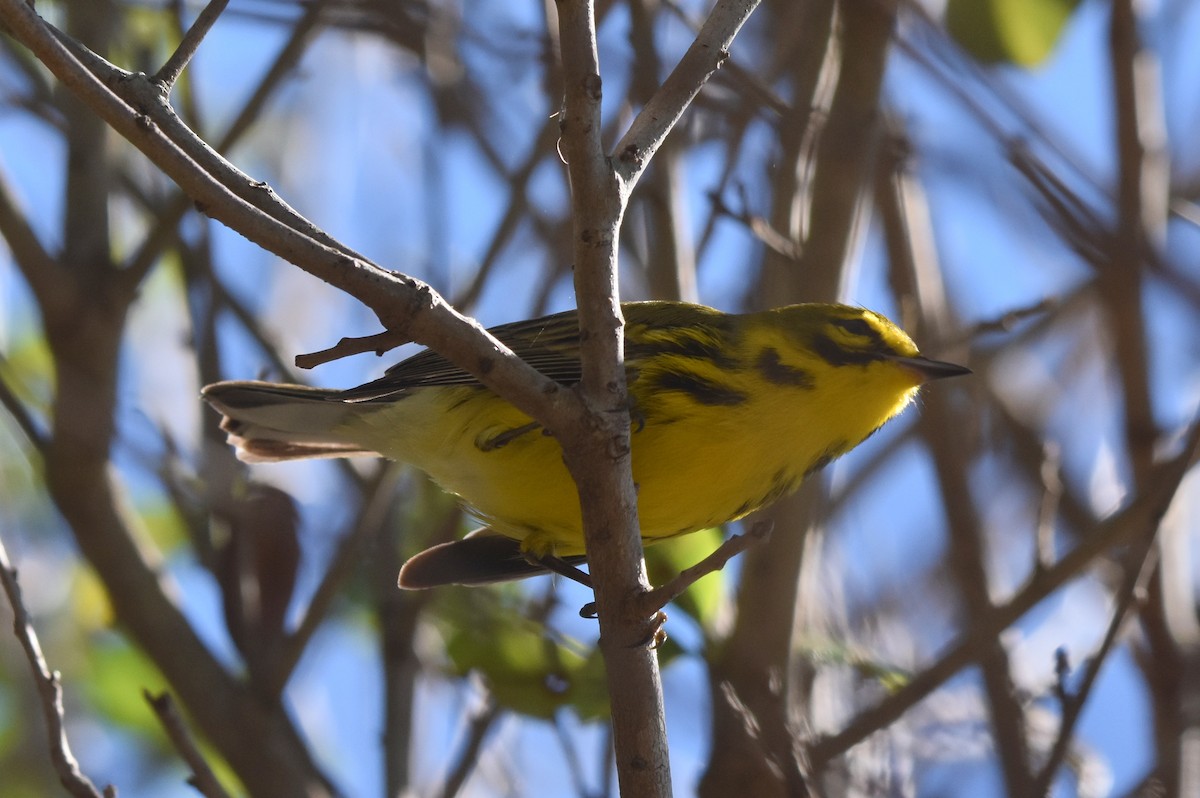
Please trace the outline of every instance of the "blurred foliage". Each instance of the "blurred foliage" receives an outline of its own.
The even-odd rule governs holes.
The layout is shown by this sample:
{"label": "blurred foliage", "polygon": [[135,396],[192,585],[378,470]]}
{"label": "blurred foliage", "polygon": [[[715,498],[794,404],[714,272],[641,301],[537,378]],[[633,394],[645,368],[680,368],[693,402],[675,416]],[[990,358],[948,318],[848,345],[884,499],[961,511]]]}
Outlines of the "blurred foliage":
{"label": "blurred foliage", "polygon": [[561,708],[569,706],[581,720],[590,721],[607,718],[608,702],[604,678],[603,661],[595,647],[565,638],[546,628],[544,608],[539,608],[513,589],[474,590],[442,590],[435,605],[437,622],[444,638],[446,654],[451,664],[451,672],[464,676],[473,672],[481,675],[493,699],[503,708],[538,719],[551,720]]}
{"label": "blurred foliage", "polygon": [[1036,67],[1049,57],[1080,0],[948,0],[945,13],[946,29],[962,47],[981,62],[990,64],[1007,63],[1023,67]]}
{"label": "blurred foliage", "polygon": [[[1099,552],[1004,629],[988,627],[997,610],[1110,526],[1111,513],[1149,496],[1196,414],[1200,328],[1200,154],[1192,135],[1197,5],[1170,0],[1136,11],[1146,50],[1122,51],[1111,35],[1113,4],[1062,0],[949,0],[940,19],[914,4],[764,1],[634,193],[622,233],[623,296],[694,296],[728,311],[833,293],[896,316],[931,355],[969,362],[977,377],[936,393],[836,466],[790,527],[690,588],[671,607],[662,657],[680,795],[725,761],[780,769],[799,746],[818,745],[880,701],[901,698],[948,649],[979,645],[925,700],[813,768],[835,794],[1019,794],[1055,755],[1054,795],[1171,793],[1186,729],[1176,710],[1197,697],[1198,656],[1178,624],[1195,615],[1195,486],[1182,490],[1161,545],[1171,567],[1148,575],[1111,648],[1101,648],[1127,582],[1126,545]],[[51,666],[63,672],[70,734],[86,771],[130,797],[193,795],[142,690],[174,690],[109,598],[123,580],[101,575],[47,488],[41,439],[53,430],[57,365],[29,279],[37,276],[23,230],[95,300],[108,280],[145,266],[129,304],[119,358],[89,364],[118,378],[106,481],[115,487],[119,516],[160,589],[240,693],[277,723],[260,754],[296,745],[349,796],[434,792],[469,721],[459,709],[479,690],[506,719],[466,765],[471,795],[601,794],[609,767],[602,729],[607,710],[595,622],[574,617],[585,591],[540,579],[485,589],[398,593],[394,576],[405,556],[471,527],[451,499],[418,474],[365,462],[246,467],[235,462],[196,390],[212,379],[266,377],[345,386],[370,379],[409,350],[296,372],[291,358],[378,329],[369,313],[204,217],[140,155],[110,133],[92,141],[61,90],[22,46],[0,37],[0,190],[0,369],[0,534],[14,557]],[[464,311],[491,325],[571,305],[572,222],[557,141],[561,87],[549,6],[539,3],[237,0],[224,13],[171,97],[186,123],[324,229],[384,265],[426,279]],[[708,4],[599,3],[607,143],[614,141],[686,47]],[[0,642],[0,794],[57,795],[26,663],[8,634]],[[59,26],[92,12],[114,27],[104,54],[124,70],[157,70],[199,5],[81,0],[37,4]],[[724,536],[716,528],[650,548],[647,566],[656,585],[707,556]],[[1110,85],[1136,57],[1157,60],[1162,76],[1135,85],[1142,120]],[[1077,699],[1088,711],[1054,754],[1055,738],[1093,662],[1102,676]],[[232,766],[204,738],[199,742],[225,784],[236,790]],[[1114,142],[1128,123],[1151,133],[1140,153]],[[114,268],[68,258],[88,236]],[[68,194],[68,179],[100,163],[104,180]],[[719,795],[771,793],[745,777]],[[724,742],[726,732],[752,735],[748,749]],[[788,573],[786,591],[768,581],[773,567]],[[774,734],[787,748],[773,760],[765,748]],[[101,36],[97,17],[74,35]]]}

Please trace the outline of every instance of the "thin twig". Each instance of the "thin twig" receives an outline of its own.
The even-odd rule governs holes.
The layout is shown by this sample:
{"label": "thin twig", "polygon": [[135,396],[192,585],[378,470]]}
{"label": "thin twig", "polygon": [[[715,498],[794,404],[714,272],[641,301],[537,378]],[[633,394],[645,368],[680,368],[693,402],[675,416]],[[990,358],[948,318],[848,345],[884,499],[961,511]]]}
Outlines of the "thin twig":
{"label": "thin twig", "polygon": [[148,690],[143,690],[143,695],[160,721],[172,744],[194,774],[188,779],[188,783],[207,798],[230,798],[229,794],[220,783],[197,746],[193,737],[170,694],[165,692],[154,695]]}
{"label": "thin twig", "polygon": [[[0,371],[0,403],[8,412],[28,439],[38,451],[44,455],[48,444],[45,432],[36,422],[25,405],[11,388],[3,373]],[[5,366],[5,359],[0,355],[0,366]]]}
{"label": "thin twig", "polygon": [[669,582],[645,593],[640,598],[643,612],[648,616],[653,615],[679,596],[698,580],[716,571],[721,570],[730,559],[750,547],[767,541],[770,537],[773,524],[767,520],[755,523],[747,533],[732,536],[708,556],[696,564],[682,571]]}
{"label": "thin twig", "polygon": [[304,369],[311,369],[323,364],[362,353],[371,352],[379,356],[392,349],[411,342],[411,338],[397,331],[387,330],[383,332],[363,337],[343,337],[335,346],[316,352],[295,356],[295,366]]}
{"label": "thin twig", "polygon": [[1113,547],[1127,542],[1150,525],[1157,526],[1175,494],[1183,477],[1200,456],[1200,420],[1196,420],[1189,430],[1180,454],[1154,469],[1144,491],[1128,506],[1099,523],[1082,542],[1050,568],[1032,574],[1028,584],[1007,603],[996,607],[975,620],[966,635],[935,662],[925,668],[903,687],[875,706],[861,712],[838,733],[816,738],[809,747],[810,766],[817,772],[829,761],[893,722],[973,661],[1004,630],[1069,580],[1076,577],[1097,557]]}
{"label": "thin twig", "polygon": [[1006,311],[998,317],[982,320],[976,323],[965,333],[964,338],[969,341],[988,333],[1008,333],[1020,322],[1032,317],[1036,317],[1056,310],[1062,303],[1059,297],[1046,297],[1031,304]]}
{"label": "thin twig", "polygon": [[489,695],[485,705],[470,718],[468,730],[468,736],[460,753],[443,786],[441,794],[442,798],[455,798],[477,764],[485,738],[499,716],[501,710]]}
{"label": "thin twig", "polygon": [[[213,148],[219,153],[226,153],[250,130],[253,122],[258,119],[269,98],[288,75],[292,74],[306,48],[319,20],[323,9],[330,0],[317,0],[297,22],[288,40],[251,94]],[[162,205],[164,209],[158,215],[158,222],[126,262],[121,274],[128,274],[127,281],[135,285],[139,284],[159,258],[164,248],[178,239],[177,227],[186,212],[195,205],[187,195],[180,191]]]}
{"label": "thin twig", "polygon": [[614,165],[622,177],[631,185],[636,182],[663,141],[703,86],[729,56],[729,49],[742,26],[759,4],[759,0],[720,0],[713,8],[694,41],[654,95],[646,104],[616,147]]}
{"label": "thin twig", "polygon": [[341,539],[337,552],[328,567],[298,627],[286,640],[272,683],[272,693],[277,694],[282,690],[312,636],[323,621],[346,579],[358,563],[365,542],[373,537],[386,518],[393,497],[395,484],[401,472],[399,468],[389,463],[381,463],[379,470],[371,481],[362,487],[367,500],[358,517],[354,528]]}
{"label": "thin twig", "polygon": [[[11,566],[6,549],[0,539],[0,578],[14,614],[13,630],[23,648],[32,670],[47,727],[49,751],[54,768],[64,788],[75,798],[102,798],[102,794],[82,771],[70,748],[65,729],[65,721],[60,674],[49,669],[22,598],[16,570]],[[106,788],[103,795],[116,795],[111,786]]]}
{"label": "thin twig", "polygon": [[169,103],[146,77],[124,72],[85,48],[71,47],[27,5],[19,0],[0,0],[0,17],[62,83],[195,199],[203,211],[270,251],[357,298],[376,314],[385,328],[401,331],[434,349],[552,430],[571,429],[583,415],[582,399],[537,372],[473,321],[454,310],[426,283],[402,274],[385,270],[328,236],[280,200],[266,184],[256,181],[219,156],[182,123]]}
{"label": "thin twig", "polygon": [[1154,572],[1157,525],[1152,527],[1134,549],[1125,557],[1125,579],[1120,589],[1111,619],[1099,649],[1090,659],[1087,670],[1077,690],[1073,693],[1063,692],[1063,708],[1058,735],[1043,766],[1036,776],[1032,795],[1049,795],[1052,781],[1068,753],[1075,729],[1101,668],[1111,652],[1123,625],[1139,595],[1144,593],[1145,584]]}
{"label": "thin twig", "polygon": [[714,217],[727,217],[744,225],[756,239],[776,253],[789,260],[799,261],[803,253],[803,248],[800,242],[791,240],[784,234],[772,226],[769,220],[762,216],[749,211],[749,205],[744,187],[740,187],[738,194],[742,201],[742,207],[740,211],[732,209],[724,200],[720,191],[714,190],[708,193]]}
{"label": "thin twig", "polygon": [[198,16],[195,22],[183,37],[178,47],[152,80],[159,84],[164,92],[169,92],[198,49],[202,41],[227,5],[230,0],[212,0]]}

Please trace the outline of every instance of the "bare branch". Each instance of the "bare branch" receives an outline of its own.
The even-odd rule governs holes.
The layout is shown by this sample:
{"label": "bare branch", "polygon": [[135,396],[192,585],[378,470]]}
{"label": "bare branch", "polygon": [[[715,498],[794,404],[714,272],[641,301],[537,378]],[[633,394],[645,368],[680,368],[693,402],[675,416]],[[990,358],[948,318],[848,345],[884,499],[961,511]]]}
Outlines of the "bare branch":
{"label": "bare branch", "polygon": [[169,92],[211,28],[230,0],[212,0],[201,12],[194,23],[184,36],[178,47],[152,80],[160,85],[165,94]]}
{"label": "bare branch", "polygon": [[602,149],[601,86],[592,0],[560,0],[558,9],[565,92],[559,148],[569,169],[574,230],[575,284],[579,310],[582,369],[581,392],[590,416],[562,439],[564,459],[578,489],[591,575],[594,583],[609,696],[618,779],[622,793],[650,798],[670,795],[671,784],[661,680],[656,654],[649,646],[658,630],[658,621],[641,614],[639,596],[649,588],[642,554],[635,489],[631,474],[630,422],[623,356],[623,324],[617,284],[617,245],[621,221],[628,199],[628,187]]}
{"label": "bare branch", "polygon": [[[43,655],[37,636],[22,598],[16,571],[12,566],[2,539],[0,539],[0,578],[14,615],[14,633],[20,642],[31,667],[42,707],[48,735],[48,743],[51,760],[63,786],[74,798],[102,798],[102,794],[81,770],[71,750],[66,734],[60,675],[50,670]],[[104,795],[110,794],[107,788]]]}
{"label": "bare branch", "polygon": [[376,356],[382,356],[385,352],[410,342],[408,337],[395,331],[389,330],[364,337],[343,337],[332,347],[312,353],[297,355],[294,362],[298,368],[309,369],[343,358],[372,351]]}
{"label": "bare branch", "polygon": [[1046,297],[1026,306],[1012,309],[993,319],[986,319],[978,322],[968,330],[965,336],[968,341],[988,333],[1009,332],[1021,322],[1027,319],[1041,316],[1058,308],[1061,303],[1060,299],[1053,297]]}
{"label": "bare branch", "polygon": [[1177,456],[1153,469],[1143,491],[1128,505],[1099,524],[1071,551],[1051,567],[1033,574],[1027,584],[1006,603],[988,611],[983,617],[973,618],[967,635],[936,661],[925,668],[902,688],[874,707],[862,712],[838,733],[816,738],[808,749],[814,771],[875,732],[893,722],[979,656],[998,635],[1053,592],[1078,575],[1098,557],[1115,546],[1123,545],[1156,528],[1186,473],[1200,457],[1200,421],[1196,421],[1188,431],[1181,451]]}
{"label": "bare branch", "polygon": [[773,525],[768,519],[754,524],[748,532],[730,537],[710,555],[695,565],[681,572],[669,582],[643,594],[641,598],[645,614],[652,615],[662,609],[700,579],[723,568],[728,561],[738,554],[753,546],[766,542],[770,537]]}
{"label": "bare branch", "polygon": [[788,261],[798,262],[803,254],[802,245],[797,241],[791,239],[771,225],[770,221],[762,216],[751,213],[745,199],[745,191],[739,192],[743,201],[741,210],[734,210],[726,203],[719,192],[714,191],[709,194],[714,216],[730,218],[744,225],[754,237],[775,253]]}
{"label": "bare branch", "polygon": [[144,690],[143,695],[163,726],[172,744],[194,774],[187,781],[206,798],[230,798],[229,794],[220,783],[201,753],[177,708],[170,694],[165,692],[155,695],[148,690]]}
{"label": "bare branch", "polygon": [[[696,38],[659,89],[647,103],[615,149],[615,165],[621,179],[631,186],[639,179],[650,159],[703,86],[728,57],[732,41],[761,0],[720,0],[713,8]],[[569,46],[564,37],[564,49]]]}
{"label": "bare branch", "polygon": [[1076,691],[1062,694],[1063,708],[1059,731],[1051,750],[1035,779],[1032,795],[1049,795],[1054,777],[1068,754],[1075,729],[1101,669],[1118,639],[1118,635],[1139,595],[1145,593],[1146,584],[1154,573],[1156,528],[1152,528],[1124,557],[1125,578],[1118,592],[1109,625],[1099,648],[1089,659],[1087,670]]}
{"label": "bare branch", "polygon": [[[19,0],[0,0],[0,17],[70,90],[78,94],[91,108],[145,154],[196,201],[203,211],[260,245],[353,296],[372,309],[386,328],[431,347],[554,431],[568,428],[579,411],[579,399],[530,367],[476,323],[453,310],[431,287],[419,280],[382,269],[334,241],[278,199],[265,184],[253,181],[211,150],[182,124],[165,98],[145,76],[131,75],[85,50],[88,68],[79,62],[79,48],[68,48],[34,10]],[[121,91],[121,97],[109,89],[111,85]],[[92,70],[104,73],[103,81]]]}
{"label": "bare branch", "polygon": [[467,737],[444,784],[440,795],[444,798],[455,798],[477,764],[486,737],[493,727],[500,714],[500,708],[489,695],[484,705],[470,718]]}

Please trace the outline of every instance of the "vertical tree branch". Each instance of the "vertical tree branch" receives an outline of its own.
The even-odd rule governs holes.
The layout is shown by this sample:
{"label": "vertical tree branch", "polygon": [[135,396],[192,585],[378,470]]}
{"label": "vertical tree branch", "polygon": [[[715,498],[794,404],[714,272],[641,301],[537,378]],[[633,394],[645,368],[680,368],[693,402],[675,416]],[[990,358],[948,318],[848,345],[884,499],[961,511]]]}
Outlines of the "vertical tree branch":
{"label": "vertical tree branch", "polygon": [[[794,243],[801,260],[776,251],[766,251],[758,294],[770,304],[803,301],[836,301],[855,231],[859,197],[874,153],[878,99],[894,18],[892,9],[873,3],[821,2],[805,4],[803,37],[807,46],[790,51],[793,83],[802,91],[784,117],[787,161],[771,175],[773,206],[769,217],[773,227]],[[770,545],[746,553],[738,595],[738,626],[713,663],[714,728],[720,742],[701,785],[702,795],[717,797],[743,788],[765,796],[796,796],[815,786],[806,782],[806,766],[795,754],[794,716],[809,717],[802,667],[795,667],[793,640],[798,612],[811,625],[824,606],[801,576],[806,553],[819,552],[826,491],[821,476],[815,476],[794,494],[765,511],[778,531]],[[827,124],[820,130],[822,106],[833,87]],[[748,734],[741,714],[752,716],[756,735]],[[721,698],[732,691],[744,706],[733,706]]]}
{"label": "vertical tree branch", "polygon": [[[1117,161],[1116,228],[1109,261],[1103,264],[1097,282],[1110,324],[1116,367],[1124,404],[1123,427],[1131,481],[1135,490],[1146,490],[1158,433],[1151,399],[1144,297],[1145,266],[1165,240],[1167,202],[1170,190],[1165,148],[1166,130],[1157,58],[1144,44],[1139,31],[1138,7],[1134,0],[1113,0],[1109,28],[1110,64],[1112,68],[1114,117],[1113,143]],[[1183,718],[1180,708],[1195,700],[1200,689],[1195,678],[1155,677],[1153,670],[1165,674],[1184,672],[1164,667],[1163,663],[1185,661],[1166,620],[1160,571],[1155,573],[1151,595],[1158,600],[1147,602],[1140,612],[1151,669],[1147,671],[1155,714],[1156,770],[1167,794],[1179,794],[1188,764],[1183,747]]]}
{"label": "vertical tree branch", "polygon": [[[684,149],[667,140],[655,158],[641,192],[633,198],[631,209],[645,234],[645,275],[651,298],[696,301],[695,254],[691,244],[683,168]],[[661,65],[655,33],[657,17],[662,5],[658,0],[631,0],[630,38],[636,61],[632,71],[631,102],[641,104],[649,100],[658,88]]]}
{"label": "vertical tree branch", "polygon": [[[649,587],[642,558],[635,491],[630,470],[630,430],[623,358],[623,324],[617,288],[617,245],[619,230],[631,187],[684,109],[725,56],[726,48],[756,2],[718,2],[696,41],[617,146],[617,160],[606,157],[601,140],[602,84],[596,47],[594,7],[590,0],[559,0],[558,10],[565,92],[561,148],[571,179],[576,293],[578,298],[583,369],[582,394],[590,417],[580,428],[560,431],[565,460],[579,488],[590,567],[595,585],[611,704],[618,775],[622,794],[642,796],[669,795],[671,786],[660,675],[652,645],[659,621],[639,614],[640,599]],[[724,42],[714,53],[711,41]]]}
{"label": "vertical tree branch", "polygon": [[840,286],[829,278],[841,277],[832,264],[843,264],[852,245],[864,187],[868,184],[878,147],[880,114],[879,97],[897,12],[891,3],[838,1],[836,17],[840,29],[838,78],[826,125],[820,134],[813,173],[812,198],[800,272],[814,276],[806,283],[806,294],[819,299],[833,298]]}
{"label": "vertical tree branch", "polygon": [[[922,437],[928,442],[935,464],[949,535],[947,565],[962,597],[963,627],[994,610],[990,595],[983,530],[973,501],[968,476],[974,456],[969,440],[960,432],[971,425],[965,413],[938,391],[925,398],[926,406],[918,421]],[[950,311],[942,282],[930,216],[922,187],[908,171],[902,156],[884,164],[876,171],[883,185],[879,193],[890,261],[900,297],[912,297],[921,312],[920,324],[912,328],[920,340],[939,340],[949,336]],[[990,711],[994,744],[1009,793],[1016,795],[1034,795],[1024,709],[1017,700],[1007,653],[998,636],[990,641],[979,662]]]}
{"label": "vertical tree branch", "polygon": [[561,150],[568,165],[571,184],[576,282],[583,366],[582,393],[590,418],[560,439],[566,462],[578,485],[591,573],[594,583],[611,706],[618,777],[623,796],[666,796],[672,792],[661,684],[656,654],[650,644],[655,634],[652,618],[639,617],[637,598],[649,588],[642,557],[634,487],[630,467],[630,430],[623,358],[623,323],[617,291],[617,237],[628,194],[628,183],[618,178],[602,148],[600,114],[602,91],[595,37],[594,8],[591,0],[562,0],[558,6],[565,90]]}

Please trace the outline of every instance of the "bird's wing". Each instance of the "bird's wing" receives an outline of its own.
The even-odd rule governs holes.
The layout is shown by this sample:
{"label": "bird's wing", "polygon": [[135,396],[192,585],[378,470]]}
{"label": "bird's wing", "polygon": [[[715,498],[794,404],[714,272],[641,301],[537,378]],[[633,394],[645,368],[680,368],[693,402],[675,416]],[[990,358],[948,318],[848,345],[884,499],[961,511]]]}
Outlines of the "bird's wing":
{"label": "bird's wing", "polygon": [[[542,374],[564,385],[575,385],[581,378],[580,350],[577,311],[571,310],[539,318],[509,323],[488,329],[490,333]],[[413,388],[435,386],[479,386],[477,379],[432,350],[425,350],[393,366],[379,379],[337,394],[335,398],[344,401],[361,402],[386,400]],[[633,367],[641,355],[639,346],[630,343],[631,335],[641,340],[650,329],[663,334],[669,329],[708,323],[723,315],[702,306],[673,302],[637,302],[624,304],[622,309],[627,321],[627,359]],[[660,348],[652,344],[651,351]]]}
{"label": "bird's wing", "polygon": [[[491,328],[489,332],[543,374],[564,384],[573,384],[580,379],[579,340],[576,310],[572,310],[540,318],[510,323]],[[425,350],[389,368],[383,377],[336,395],[339,400],[356,402],[385,400],[413,388],[436,386],[479,386],[478,379],[432,350]]]}

